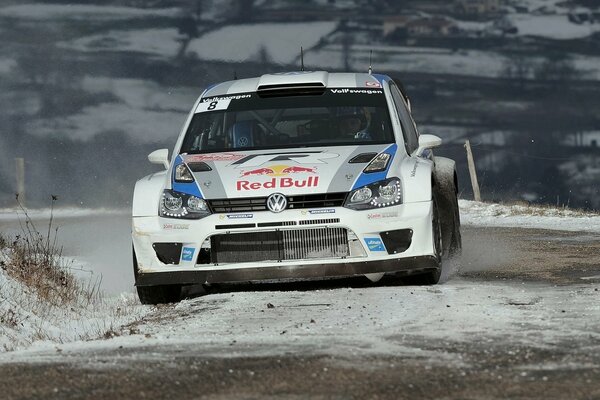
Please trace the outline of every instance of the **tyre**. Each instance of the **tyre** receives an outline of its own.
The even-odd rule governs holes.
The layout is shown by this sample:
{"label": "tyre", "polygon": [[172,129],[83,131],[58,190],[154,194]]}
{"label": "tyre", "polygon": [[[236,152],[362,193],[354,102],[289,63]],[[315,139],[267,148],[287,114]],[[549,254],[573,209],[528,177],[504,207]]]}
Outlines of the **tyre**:
{"label": "tyre", "polygon": [[442,228],[443,256],[449,258],[460,255],[462,248],[462,239],[460,229],[460,216],[457,197],[457,185],[454,161],[436,156],[435,183],[435,189],[437,193],[438,205]]}
{"label": "tyre", "polygon": [[[139,299],[142,304],[149,304],[153,305],[158,304],[162,304],[178,302],[181,298],[181,285],[158,285],[154,286],[138,286],[136,287]],[[138,272],[138,265],[135,251],[132,246],[134,277],[137,284]]]}
{"label": "tyre", "polygon": [[152,304],[150,305],[173,303],[178,302],[181,298],[181,285],[159,285],[155,286],[137,286],[137,291],[141,304]]}

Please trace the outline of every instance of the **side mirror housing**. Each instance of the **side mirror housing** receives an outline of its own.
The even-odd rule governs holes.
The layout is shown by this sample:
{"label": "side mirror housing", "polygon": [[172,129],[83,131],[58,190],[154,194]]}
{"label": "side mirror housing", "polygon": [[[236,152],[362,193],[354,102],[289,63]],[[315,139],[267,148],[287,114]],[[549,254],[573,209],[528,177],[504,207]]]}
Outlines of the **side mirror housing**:
{"label": "side mirror housing", "polygon": [[428,134],[424,134],[419,136],[419,145],[417,149],[414,154],[418,156],[422,154],[424,150],[429,149],[440,146],[442,143],[442,139],[437,136]]}
{"label": "side mirror housing", "polygon": [[168,151],[168,149],[158,149],[160,150],[156,150],[148,155],[148,159],[151,163],[156,164],[162,165],[167,169],[169,168]]}

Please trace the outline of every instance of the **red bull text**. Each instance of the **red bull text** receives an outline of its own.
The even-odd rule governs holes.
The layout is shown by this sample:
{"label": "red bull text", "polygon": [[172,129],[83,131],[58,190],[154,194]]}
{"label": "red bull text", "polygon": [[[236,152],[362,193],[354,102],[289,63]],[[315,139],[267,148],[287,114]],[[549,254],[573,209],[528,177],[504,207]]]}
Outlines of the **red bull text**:
{"label": "red bull text", "polygon": [[272,178],[264,182],[252,182],[245,180],[240,180],[236,182],[236,188],[238,191],[267,189],[284,188],[303,188],[318,187],[319,176],[311,176],[305,179],[295,179],[291,177]]}

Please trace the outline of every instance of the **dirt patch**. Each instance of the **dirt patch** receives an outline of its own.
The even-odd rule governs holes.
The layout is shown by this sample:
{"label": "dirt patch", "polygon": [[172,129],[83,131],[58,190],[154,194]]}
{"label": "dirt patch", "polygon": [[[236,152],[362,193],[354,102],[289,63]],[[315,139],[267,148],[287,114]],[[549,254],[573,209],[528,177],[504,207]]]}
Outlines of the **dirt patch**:
{"label": "dirt patch", "polygon": [[594,281],[596,275],[600,281],[600,235],[563,231],[552,231],[533,229],[507,228],[463,227],[463,256],[455,262],[458,275],[469,278],[490,280],[491,279],[533,281],[541,281],[559,284],[582,283]]}

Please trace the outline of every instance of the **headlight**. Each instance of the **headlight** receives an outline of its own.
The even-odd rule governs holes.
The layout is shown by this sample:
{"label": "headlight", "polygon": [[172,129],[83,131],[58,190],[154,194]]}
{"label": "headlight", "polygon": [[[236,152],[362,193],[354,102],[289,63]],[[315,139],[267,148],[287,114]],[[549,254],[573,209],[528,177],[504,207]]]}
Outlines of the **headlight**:
{"label": "headlight", "polygon": [[385,180],[373,183],[357,189],[350,193],[344,205],[347,208],[358,210],[372,209],[396,205],[402,203],[402,196],[401,181],[397,178],[390,178]]}
{"label": "headlight", "polygon": [[171,190],[164,190],[162,198],[159,207],[159,216],[169,218],[194,219],[200,219],[211,214],[208,205],[206,201],[195,196]]}

